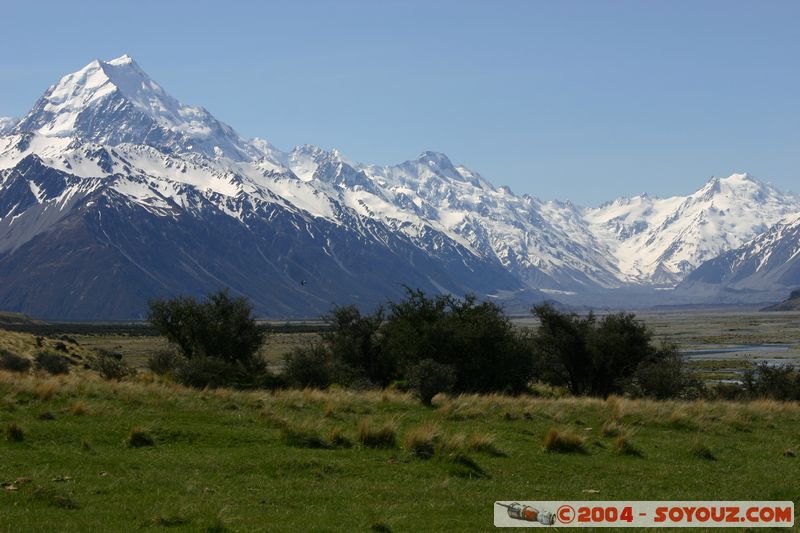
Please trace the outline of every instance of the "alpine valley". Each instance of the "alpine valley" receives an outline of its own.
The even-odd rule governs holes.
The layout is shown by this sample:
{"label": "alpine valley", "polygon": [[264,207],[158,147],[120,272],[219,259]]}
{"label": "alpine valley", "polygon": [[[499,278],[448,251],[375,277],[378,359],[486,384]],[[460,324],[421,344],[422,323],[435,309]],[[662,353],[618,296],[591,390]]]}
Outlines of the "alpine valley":
{"label": "alpine valley", "polygon": [[587,208],[513,193],[434,151],[391,167],[354,163],[338,152],[307,145],[285,152],[260,139],[246,140],[203,108],[183,105],[147,76],[131,57],[124,56],[107,62],[95,61],[53,84],[22,119],[0,118],[0,309],[23,312],[42,318],[81,319],[141,319],[151,298],[176,295],[200,296],[225,286],[250,298],[259,314],[266,317],[305,317],[323,314],[334,304],[356,303],[366,309],[401,295],[405,286],[460,295],[471,293],[498,301],[514,312],[545,299],[590,306],[769,302],[784,299],[800,282],[800,198],[744,174],[712,179],[691,195],[661,199],[642,195]]}

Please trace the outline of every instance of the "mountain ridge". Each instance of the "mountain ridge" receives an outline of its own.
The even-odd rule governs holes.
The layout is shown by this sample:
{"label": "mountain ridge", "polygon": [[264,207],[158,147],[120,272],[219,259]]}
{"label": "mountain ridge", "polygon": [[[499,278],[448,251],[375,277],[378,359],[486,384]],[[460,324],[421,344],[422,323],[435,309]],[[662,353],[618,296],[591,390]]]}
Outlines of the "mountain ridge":
{"label": "mountain ridge", "polygon": [[[661,199],[642,195],[589,208],[512,193],[508,187],[497,186],[439,152],[424,151],[416,158],[391,166],[355,163],[337,152],[305,144],[283,152],[261,138],[246,140],[202,108],[181,104],[147,76],[131,57],[125,56],[107,62],[95,61],[51,85],[30,112],[0,138],[0,274],[19,283],[34,283],[20,274],[27,267],[17,252],[42,235],[52,234],[77,208],[91,220],[94,193],[111,200],[120,226],[135,234],[137,227],[124,224],[121,213],[150,220],[152,229],[195,241],[204,230],[193,225],[193,238],[175,226],[177,220],[187,227],[210,212],[244,228],[238,238],[246,249],[273,231],[269,223],[284,219],[282,242],[292,234],[310,259],[326,262],[324,282],[331,285],[337,277],[354,275],[333,248],[357,255],[364,246],[375,265],[402,249],[403,265],[394,281],[400,287],[407,279],[435,291],[473,291],[498,298],[541,297],[540,289],[551,294],[608,290],[640,286],[676,287],[698,264],[748,241],[791,213],[800,213],[800,197],[780,191],[745,174],[712,180],[690,196]],[[278,301],[296,301],[298,308],[313,313],[324,306],[313,297],[287,285]],[[225,284],[223,271],[213,276],[183,264],[186,279],[205,279],[193,291]],[[345,295],[327,287],[326,298],[379,300],[359,293],[357,286]],[[12,299],[0,293],[0,303],[28,309],[20,291]],[[127,249],[112,262],[135,264],[133,249]],[[213,248],[193,260],[199,264],[215,261]],[[132,267],[142,272],[166,267],[151,257],[152,266]],[[275,257],[253,257],[251,264],[275,262]],[[335,235],[334,241],[316,242],[319,234]],[[171,293],[180,292],[179,284],[163,284]],[[291,253],[286,246],[272,249],[277,255]],[[258,303],[265,309],[270,306],[266,295]],[[82,238],[103,239],[88,231]],[[381,275],[359,271],[358,277]],[[397,293],[376,282],[383,292]]]}

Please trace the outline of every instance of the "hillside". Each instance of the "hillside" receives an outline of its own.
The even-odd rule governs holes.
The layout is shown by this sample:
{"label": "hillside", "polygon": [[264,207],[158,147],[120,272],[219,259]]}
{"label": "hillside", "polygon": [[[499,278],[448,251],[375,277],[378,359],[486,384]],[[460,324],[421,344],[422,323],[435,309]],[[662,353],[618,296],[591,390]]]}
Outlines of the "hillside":
{"label": "hillside", "polygon": [[768,307],[764,308],[763,311],[800,311],[800,290],[792,292],[789,297],[784,301]]}

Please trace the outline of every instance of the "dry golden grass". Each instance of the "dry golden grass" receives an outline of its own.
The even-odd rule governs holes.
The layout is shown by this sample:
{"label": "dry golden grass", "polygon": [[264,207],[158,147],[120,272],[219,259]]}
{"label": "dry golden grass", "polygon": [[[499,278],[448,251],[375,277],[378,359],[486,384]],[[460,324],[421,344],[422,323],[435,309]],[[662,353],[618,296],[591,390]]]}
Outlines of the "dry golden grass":
{"label": "dry golden grass", "polygon": [[418,457],[425,458],[429,458],[433,456],[435,452],[442,435],[441,431],[437,426],[430,424],[425,424],[406,431],[403,441],[403,446],[406,451]]}
{"label": "dry golden grass", "polygon": [[615,454],[624,455],[640,457],[644,454],[631,442],[631,436],[628,431],[617,436],[614,440],[612,447]]}
{"label": "dry golden grass", "polygon": [[470,435],[466,442],[466,449],[468,450],[486,454],[498,457],[504,457],[508,455],[497,447],[495,438],[493,435],[485,434],[479,434],[475,433]]}
{"label": "dry golden grass", "polygon": [[614,437],[618,436],[623,433],[625,427],[615,420],[609,420],[604,423],[601,429],[601,434],[606,437]]}
{"label": "dry golden grass", "polygon": [[360,421],[357,430],[356,439],[362,446],[371,447],[392,447],[396,446],[397,436],[397,423],[394,421],[388,421],[378,426],[369,418],[365,418]]}
{"label": "dry golden grass", "polygon": [[69,409],[69,413],[74,416],[80,416],[88,414],[89,410],[85,402],[81,400],[77,400],[71,404]]}
{"label": "dry golden grass", "polygon": [[584,445],[585,441],[583,437],[568,430],[559,430],[555,428],[551,428],[544,439],[543,446],[545,451],[561,453],[585,453]]}

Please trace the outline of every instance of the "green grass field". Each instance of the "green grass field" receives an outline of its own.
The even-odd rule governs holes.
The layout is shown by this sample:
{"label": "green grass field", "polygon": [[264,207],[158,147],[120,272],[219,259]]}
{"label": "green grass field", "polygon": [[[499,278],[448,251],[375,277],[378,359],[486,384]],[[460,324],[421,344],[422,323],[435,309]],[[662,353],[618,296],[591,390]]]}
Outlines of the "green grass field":
{"label": "green grass field", "polygon": [[[286,391],[276,393],[191,390],[142,377],[130,382],[108,382],[89,375],[54,377],[0,373],[0,427],[18,426],[23,434],[21,442],[5,437],[0,442],[0,531],[127,531],[131,530],[240,531],[485,531],[492,528],[492,503],[504,499],[661,499],[800,500],[800,458],[792,457],[800,451],[800,405],[764,401],[747,404],[656,402],[624,400],[513,398],[500,396],[437,398],[433,408],[424,408],[410,396],[394,392]],[[376,427],[388,422],[396,427],[396,445],[375,448],[358,443],[358,427],[367,419]],[[553,428],[582,438],[582,451],[567,454],[543,450],[544,437]],[[418,443],[405,441],[410,433],[427,435],[435,450],[432,458],[420,458],[411,451]],[[133,428],[144,428],[154,445],[134,447],[127,441]],[[641,456],[615,452],[614,440],[620,430]]]}
{"label": "green grass field", "polygon": [[[157,378],[142,369],[147,354],[165,345],[158,336],[74,334],[66,344],[75,366],[70,376],[0,373],[0,531],[490,531],[495,500],[597,499],[602,500],[680,500],[707,499],[800,501],[800,405],[763,400],[744,404],[720,402],[658,402],[623,399],[482,396],[436,397],[433,408],[426,408],[410,395],[393,391],[287,391],[271,392],[196,391]],[[774,330],[782,342],[796,342],[797,315],[715,316],[691,319],[676,317],[644,317],[660,333],[668,334],[685,347],[735,336],[730,342],[759,342]],[[103,380],[81,366],[99,348],[122,352],[139,374],[120,383]],[[0,347],[30,357],[40,349],[52,350],[61,337],[55,334],[36,342],[33,334],[0,331]],[[276,368],[285,352],[312,340],[316,333],[273,332],[262,353]],[[545,438],[553,430],[579,443],[579,450],[568,453],[544,450]],[[725,362],[703,361],[696,368],[712,376],[728,367]],[[376,447],[368,437],[366,427],[386,428]],[[133,429],[143,428],[139,436],[146,446],[131,446]]]}

